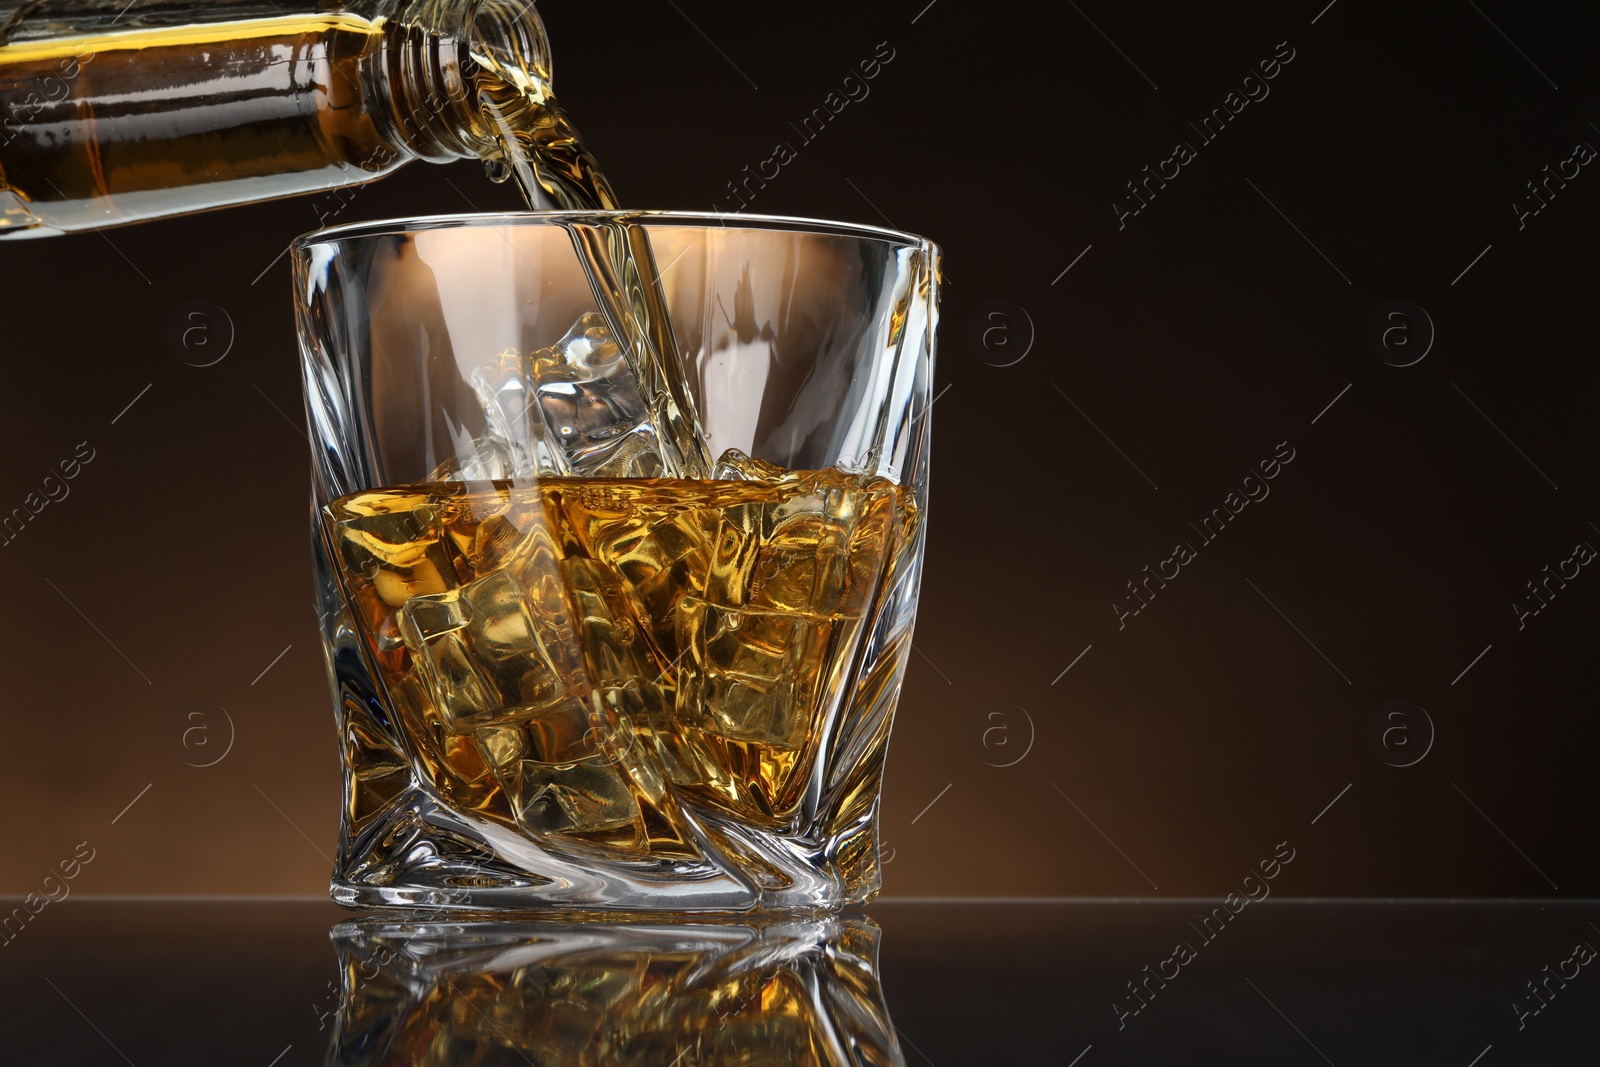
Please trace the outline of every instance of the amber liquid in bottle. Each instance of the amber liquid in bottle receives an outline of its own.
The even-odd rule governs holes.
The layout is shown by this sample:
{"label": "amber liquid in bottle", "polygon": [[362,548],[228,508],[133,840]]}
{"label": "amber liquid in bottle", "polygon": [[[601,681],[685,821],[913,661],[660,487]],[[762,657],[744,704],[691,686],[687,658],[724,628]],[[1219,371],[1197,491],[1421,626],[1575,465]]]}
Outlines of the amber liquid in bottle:
{"label": "amber liquid in bottle", "polygon": [[377,177],[403,162],[362,105],[360,60],[381,41],[381,29],[359,15],[335,14],[260,18],[11,43],[0,47],[0,97],[7,106],[0,118],[0,227],[67,230],[116,225],[174,212],[173,204],[211,206],[304,193],[348,183],[352,169]]}
{"label": "amber liquid in bottle", "polygon": [[482,158],[496,179],[517,175],[531,206],[589,208],[615,207],[611,189],[552,96],[545,76],[524,66],[513,37],[531,33],[514,8],[492,0],[479,7],[470,41],[443,37],[422,26],[346,12],[285,14],[273,4],[225,3],[205,21],[30,38],[18,32],[0,46],[0,236],[30,236],[127,224],[150,218],[337,188],[375,179],[414,159]]}

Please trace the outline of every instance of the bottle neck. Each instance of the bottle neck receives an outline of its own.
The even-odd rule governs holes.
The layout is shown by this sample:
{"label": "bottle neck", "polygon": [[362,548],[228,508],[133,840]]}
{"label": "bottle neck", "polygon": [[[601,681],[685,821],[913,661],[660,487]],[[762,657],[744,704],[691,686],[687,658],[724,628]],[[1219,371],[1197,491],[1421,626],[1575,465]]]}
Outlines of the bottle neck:
{"label": "bottle neck", "polygon": [[457,0],[395,0],[387,6],[382,44],[363,61],[363,79],[369,111],[390,142],[405,147],[417,156],[437,162],[480,156],[479,146],[471,136],[473,103],[466,9],[473,5]]}
{"label": "bottle neck", "polygon": [[479,97],[488,85],[510,89],[530,101],[541,103],[549,95],[549,48],[532,3],[521,0],[391,0],[381,47],[368,57],[364,67],[370,110],[391,141],[428,160],[443,162],[464,158],[490,159],[499,156],[500,138]]}

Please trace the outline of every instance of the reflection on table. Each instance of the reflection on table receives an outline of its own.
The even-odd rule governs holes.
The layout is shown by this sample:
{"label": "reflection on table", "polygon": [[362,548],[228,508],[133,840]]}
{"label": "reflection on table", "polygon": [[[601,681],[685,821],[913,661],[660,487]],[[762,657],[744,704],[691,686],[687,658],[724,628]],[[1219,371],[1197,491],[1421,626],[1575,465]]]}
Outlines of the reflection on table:
{"label": "reflection on table", "polygon": [[368,919],[340,924],[331,931],[342,971],[342,999],[327,1062],[340,1065],[493,1065],[603,1064],[607,1067],[779,1064],[904,1066],[877,976],[880,928],[865,918],[834,918],[812,921],[668,922],[402,922]]}

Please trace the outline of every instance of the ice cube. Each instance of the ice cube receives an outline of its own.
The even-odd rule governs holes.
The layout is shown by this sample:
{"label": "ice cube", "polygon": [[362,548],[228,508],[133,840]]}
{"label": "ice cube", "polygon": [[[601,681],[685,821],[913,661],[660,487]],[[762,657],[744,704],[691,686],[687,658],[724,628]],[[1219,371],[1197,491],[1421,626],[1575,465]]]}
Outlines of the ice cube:
{"label": "ice cube", "polygon": [[412,596],[401,610],[400,630],[442,719],[453,732],[469,733],[487,723],[525,720],[572,697],[541,641],[525,591],[509,572],[500,571],[440,594]]}
{"label": "ice cube", "polygon": [[504,777],[516,820],[530,835],[559,834],[589,838],[612,847],[639,848],[644,842],[639,806],[628,784],[607,757],[599,756],[573,763],[549,763],[533,760],[519,760]]}
{"label": "ice cube", "polygon": [[541,475],[623,478],[659,477],[665,472],[653,426],[630,367],[599,314],[591,312],[581,316],[564,337],[553,346],[524,355],[513,350],[501,353],[473,373],[472,380],[483,404],[488,425],[483,450],[508,457],[512,477]]}
{"label": "ice cube", "polygon": [[602,749],[588,707],[573,695],[548,654],[525,589],[509,571],[500,570],[444,593],[412,597],[402,609],[400,626],[425,692],[414,713],[438,747],[451,776],[472,787],[490,773],[503,791],[513,821],[530,835],[564,834],[597,844],[632,849],[643,847],[647,841],[641,809],[622,767]]}
{"label": "ice cube", "polygon": [[[855,617],[863,614],[878,581],[896,518],[896,487],[882,479],[863,480],[837,471],[781,472],[775,483],[775,500],[719,509],[714,556],[704,595],[713,603],[789,610],[827,617]],[[717,470],[738,469],[769,483],[771,465],[726,453]]]}
{"label": "ice cube", "polygon": [[576,699],[568,699],[539,709],[524,721],[496,723],[479,727],[476,733],[486,759],[498,770],[508,770],[519,760],[528,759],[549,763],[569,763],[593,757],[599,752],[600,731],[593,727],[589,709]]}
{"label": "ice cube", "polygon": [[616,846],[639,847],[643,831],[639,804],[622,769],[600,746],[601,731],[594,727],[588,708],[571,699],[541,709],[526,720],[512,723],[501,721],[479,727],[476,732],[479,749],[504,789],[516,823],[531,834],[570,834]]}
{"label": "ice cube", "polygon": [[426,493],[406,494],[380,491],[345,498],[338,506],[338,514],[332,514],[339,542],[338,547],[345,572],[355,582],[365,586],[390,609],[397,608],[415,594],[441,592],[456,584],[456,562],[438,514]]}
{"label": "ice cube", "polygon": [[593,560],[579,557],[562,560],[561,567],[574,608],[574,620],[588,681],[597,688],[624,685],[647,677],[648,652],[638,642],[638,628],[628,616],[625,607],[619,603],[615,584],[602,566]]}
{"label": "ice cube", "polygon": [[509,768],[526,754],[529,739],[519,725],[494,724],[481,727],[475,732],[484,757],[493,768]]}
{"label": "ice cube", "polygon": [[427,482],[485,482],[514,478],[518,472],[508,446],[499,434],[492,432],[479,438],[463,441],[463,454],[449,458],[438,465],[430,474]]}
{"label": "ice cube", "polygon": [[576,587],[587,592],[591,587],[622,606],[624,617],[636,620],[658,673],[678,656],[674,624],[677,601],[684,593],[703,589],[710,556],[710,539],[716,531],[716,512],[701,506],[700,495],[671,487],[626,485],[599,481],[550,490],[552,532],[559,542],[573,546],[575,554],[602,565],[582,564]]}
{"label": "ice cube", "polygon": [[796,481],[800,475],[775,464],[754,458],[738,449],[727,449],[718,459],[713,469],[712,478],[719,480],[754,481],[775,484]]}
{"label": "ice cube", "polygon": [[382,668],[395,673],[408,664],[398,627],[398,610],[411,595],[441,593],[459,584],[458,568],[463,565],[427,492],[377,491],[357,494],[329,505],[324,511],[325,528],[348,590],[352,615]]}
{"label": "ice cube", "polygon": [[573,221],[564,224],[589,280],[591,292],[602,311],[607,327],[616,332],[630,371],[630,382],[641,398],[655,438],[664,476],[694,480],[708,479],[713,465],[706,434],[690,384],[690,376],[679,351],[647,228],[634,222]]}
{"label": "ice cube", "polygon": [[827,654],[838,624],[788,613],[746,608],[731,610],[687,597],[680,618],[681,639],[685,646],[685,669],[680,673],[672,731],[661,739],[674,758],[675,780],[691,794],[752,823],[776,827],[791,818],[802,800],[807,769],[816,752],[812,742],[835,662]]}
{"label": "ice cube", "polygon": [[835,620],[783,610],[721,606],[696,598],[686,598],[679,616],[680,638],[692,668],[682,673],[678,695],[680,711],[691,711],[722,735],[782,746],[798,746],[823,685],[829,661],[826,651]]}
{"label": "ice cube", "polygon": [[[471,380],[484,409],[487,425],[485,433],[471,443],[477,455],[493,457],[496,463],[480,463],[476,467],[502,466],[503,472],[489,477],[507,478],[528,477],[544,474],[558,475],[568,473],[558,458],[560,448],[550,439],[543,419],[534,413],[535,401],[532,394],[534,382],[528,360],[517,349],[508,349],[493,357],[472,373]],[[462,481],[471,477],[466,471],[475,464],[470,460],[460,467]],[[447,481],[455,475],[452,469],[443,469]]]}
{"label": "ice cube", "polygon": [[417,670],[412,669],[389,684],[389,692],[404,733],[427,771],[428,776],[448,803],[460,810],[497,811],[509,818],[509,812],[492,769],[473,744],[474,738],[453,733],[441,719],[439,712]]}

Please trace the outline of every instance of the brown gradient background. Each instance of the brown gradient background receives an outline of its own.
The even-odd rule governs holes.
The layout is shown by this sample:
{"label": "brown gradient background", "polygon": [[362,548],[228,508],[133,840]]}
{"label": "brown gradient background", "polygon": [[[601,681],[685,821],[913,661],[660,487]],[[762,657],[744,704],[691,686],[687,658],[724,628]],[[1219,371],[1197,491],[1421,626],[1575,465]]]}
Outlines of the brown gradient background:
{"label": "brown gradient background", "polygon": [[[693,209],[731,205],[723,184],[788,140],[799,156],[756,197],[751,210],[884,223],[932,236],[946,251],[930,538],[917,644],[896,727],[883,808],[888,895],[1180,895],[1227,893],[1283,840],[1297,853],[1273,888],[1286,896],[1595,896],[1596,619],[1600,578],[1586,569],[1520,632],[1510,602],[1583,539],[1600,546],[1595,457],[1595,247],[1600,171],[1590,164],[1519,231],[1509,203],[1582,139],[1598,147],[1593,9],[1356,1],[1219,5],[969,5],[950,0],[764,8],[716,3],[609,5],[544,3],[562,97],[631,205]],[[322,894],[337,826],[337,754],[310,598],[306,451],[283,245],[337,203],[301,199],[73,238],[0,244],[5,312],[0,510],[10,511],[84,440],[96,458],[0,555],[4,578],[0,894],[28,893],[84,839],[97,850],[75,894]],[[1297,53],[1271,86],[1120,232],[1109,202],[1152,165],[1282,40]],[[516,206],[467,163],[414,167],[351,196],[336,221]],[[1120,633],[1111,604],[1283,440],[1297,458]],[[1364,338],[1373,309],[1398,298],[1425,306],[1438,332],[1428,358],[1406,369],[1380,363]],[[1365,735],[1373,709],[1397,697],[1425,706],[1438,734],[1425,760],[1402,770],[1380,763]],[[169,321],[191,299],[224,307],[238,335],[226,360],[188,367],[168,344]],[[991,367],[967,343],[968,324],[994,299],[1025,308],[1037,337],[1020,364]],[[896,57],[812,144],[790,129],[885,40]],[[211,750],[182,747],[193,711],[209,711]],[[237,730],[228,757],[208,769],[185,765],[226,742],[221,706]]]}

